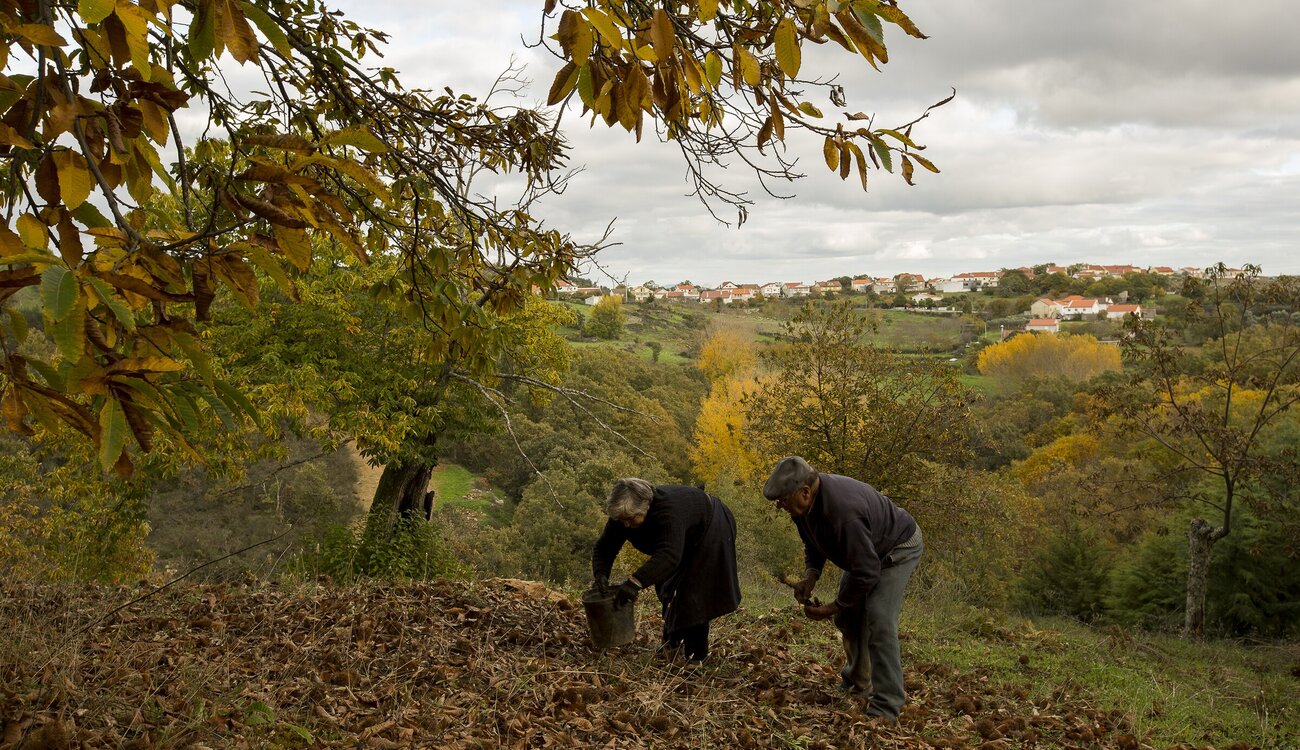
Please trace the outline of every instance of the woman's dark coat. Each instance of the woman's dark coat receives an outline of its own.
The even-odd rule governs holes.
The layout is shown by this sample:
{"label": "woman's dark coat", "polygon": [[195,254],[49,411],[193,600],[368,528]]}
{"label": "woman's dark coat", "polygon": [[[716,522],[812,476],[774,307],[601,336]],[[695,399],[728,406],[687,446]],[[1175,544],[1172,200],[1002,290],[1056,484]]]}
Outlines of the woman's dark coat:
{"label": "woman's dark coat", "polygon": [[654,585],[659,599],[664,605],[665,631],[669,632],[703,623],[736,610],[741,598],[737,573],[735,550],[736,523],[730,511],[721,501],[698,488],[680,485],[658,485],[643,524],[636,528],[627,528],[621,522],[610,519],[593,550],[593,572],[597,578],[607,577],[624,542],[650,557],[633,575],[645,586]]}

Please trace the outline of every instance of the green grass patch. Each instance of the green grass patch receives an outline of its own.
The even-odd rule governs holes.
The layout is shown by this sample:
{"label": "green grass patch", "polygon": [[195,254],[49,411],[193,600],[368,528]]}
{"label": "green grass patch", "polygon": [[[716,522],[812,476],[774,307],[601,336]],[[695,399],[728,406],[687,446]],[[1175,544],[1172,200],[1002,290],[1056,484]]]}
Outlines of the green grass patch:
{"label": "green grass patch", "polygon": [[430,483],[435,492],[436,503],[441,506],[464,508],[486,512],[494,506],[492,492],[481,479],[477,478],[466,469],[456,464],[441,464],[433,470]]}
{"label": "green grass patch", "polygon": [[1228,641],[1194,641],[1114,627],[1094,628],[1066,619],[1035,621],[926,598],[927,602],[910,602],[903,610],[903,628],[908,634],[905,651],[911,659],[942,664],[964,671],[977,671],[992,681],[1027,690],[1031,696],[1045,699],[1064,692],[1081,697],[1106,710],[1117,710],[1128,715],[1139,736],[1148,735],[1158,748],[1179,743],[1224,745],[1243,740],[1266,750],[1300,747],[1300,693],[1293,670],[1300,668],[1300,643],[1277,642],[1246,645]]}

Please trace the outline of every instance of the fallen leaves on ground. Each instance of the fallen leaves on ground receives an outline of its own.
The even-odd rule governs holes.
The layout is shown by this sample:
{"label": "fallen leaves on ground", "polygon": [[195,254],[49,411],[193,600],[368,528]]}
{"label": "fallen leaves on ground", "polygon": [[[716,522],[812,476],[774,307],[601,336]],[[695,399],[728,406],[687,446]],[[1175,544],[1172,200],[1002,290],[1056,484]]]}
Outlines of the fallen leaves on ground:
{"label": "fallen leaves on ground", "polygon": [[710,663],[695,668],[655,656],[660,619],[644,608],[635,644],[605,653],[590,648],[582,609],[575,601],[538,583],[507,578],[471,583],[442,581],[340,588],[262,583],[209,585],[169,589],[72,635],[141,590],[0,586],[0,693],[0,749],[349,747],[376,748],[588,747],[627,748],[767,747],[1009,750],[1013,748],[1148,748],[1121,713],[1101,711],[1063,690],[1048,699],[1031,699],[1027,690],[934,663],[907,664],[909,704],[897,726],[869,722],[860,699],[837,691],[838,646],[829,627],[806,623],[793,610],[759,617],[742,611],[716,622]]}

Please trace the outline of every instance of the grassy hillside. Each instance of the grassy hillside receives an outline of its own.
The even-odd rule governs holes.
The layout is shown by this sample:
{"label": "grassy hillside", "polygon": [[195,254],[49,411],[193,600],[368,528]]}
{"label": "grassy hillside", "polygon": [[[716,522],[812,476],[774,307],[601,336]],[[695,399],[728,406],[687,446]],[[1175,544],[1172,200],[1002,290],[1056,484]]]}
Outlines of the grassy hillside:
{"label": "grassy hillside", "polygon": [[995,622],[975,609],[964,613],[910,602],[903,628],[910,703],[897,727],[865,723],[860,702],[835,690],[838,644],[829,625],[806,622],[791,604],[763,611],[747,608],[718,622],[710,663],[694,669],[653,656],[659,619],[644,596],[636,644],[609,653],[595,652],[587,645],[582,611],[573,598],[531,583],[497,579],[478,583],[445,582],[343,588],[252,584],[174,588],[99,620],[140,590],[89,588],[73,591],[7,586],[0,594],[0,747],[368,747],[696,747],[1089,748],[1195,747],[1291,749],[1299,742],[1295,676],[1285,672],[1298,656],[1296,646],[1210,649],[1106,636],[1070,628],[1050,629]]}

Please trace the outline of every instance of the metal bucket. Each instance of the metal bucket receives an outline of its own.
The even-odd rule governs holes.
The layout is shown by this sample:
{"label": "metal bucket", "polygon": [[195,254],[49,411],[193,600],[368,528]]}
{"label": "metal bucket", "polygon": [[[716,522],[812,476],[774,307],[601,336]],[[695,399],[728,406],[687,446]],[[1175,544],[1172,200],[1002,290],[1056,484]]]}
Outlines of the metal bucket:
{"label": "metal bucket", "polygon": [[584,594],[582,601],[587,618],[592,643],[596,648],[603,649],[624,645],[632,642],[635,637],[635,603],[628,603],[621,607],[616,607],[613,594],[590,591]]}

